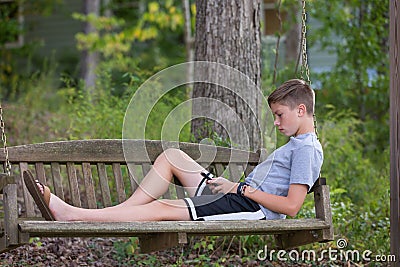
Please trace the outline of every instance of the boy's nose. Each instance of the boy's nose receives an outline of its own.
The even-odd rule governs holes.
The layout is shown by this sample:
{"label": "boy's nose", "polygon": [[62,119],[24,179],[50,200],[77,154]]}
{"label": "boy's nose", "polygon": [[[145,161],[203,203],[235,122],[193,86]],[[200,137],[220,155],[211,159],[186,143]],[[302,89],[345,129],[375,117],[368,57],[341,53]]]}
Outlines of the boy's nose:
{"label": "boy's nose", "polygon": [[279,126],[279,124],[280,124],[278,120],[274,120],[274,126]]}

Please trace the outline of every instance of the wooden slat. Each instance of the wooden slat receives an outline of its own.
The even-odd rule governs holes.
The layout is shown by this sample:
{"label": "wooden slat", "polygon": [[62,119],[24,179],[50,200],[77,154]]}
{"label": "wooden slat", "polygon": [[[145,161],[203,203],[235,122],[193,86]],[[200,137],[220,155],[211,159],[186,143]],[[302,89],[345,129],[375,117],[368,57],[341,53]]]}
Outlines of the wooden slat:
{"label": "wooden slat", "polygon": [[280,234],[275,235],[276,241],[276,248],[281,249],[285,249],[294,248],[299,246],[316,242],[322,240],[323,233],[321,233],[325,230],[317,230],[305,231],[301,230],[303,231],[292,232]]}
{"label": "wooden slat", "polygon": [[22,162],[19,164],[20,172],[20,178],[18,182],[18,185],[23,185],[19,188],[23,188],[23,195],[26,212],[27,217],[33,217],[35,214],[34,203],[33,199],[29,193],[24,182],[24,180],[22,177],[24,171],[27,170],[28,170],[28,165],[26,162]]}
{"label": "wooden slat", "polygon": [[171,194],[170,189],[169,187],[165,193],[164,193],[162,197],[165,199],[171,199]]}
{"label": "wooden slat", "polygon": [[17,222],[18,216],[17,191],[17,184],[9,184],[4,187],[3,194],[4,204],[3,202],[4,210],[4,230],[7,234],[5,242],[5,246],[13,245],[18,244],[19,239],[18,236],[18,226]]}
{"label": "wooden slat", "polygon": [[[151,165],[147,163],[143,163],[142,165],[143,177],[145,177],[151,169]],[[165,199],[170,199],[171,197],[170,189],[168,188],[166,192],[164,193],[162,197]]]}
{"label": "wooden slat", "polygon": [[175,188],[177,196],[178,199],[182,199],[185,198],[185,191],[183,186],[180,182],[176,177],[172,178],[174,179]]}
{"label": "wooden slat", "polygon": [[270,220],[250,221],[246,222],[242,221],[229,221],[229,224],[225,221],[165,221],[154,222],[150,221],[142,222],[103,222],[67,222],[57,221],[53,222],[28,220],[19,222],[19,226],[22,232],[31,233],[31,236],[51,236],[55,237],[72,236],[78,237],[87,236],[135,236],[154,233],[171,233],[178,232],[187,233],[193,235],[231,235],[254,234],[274,234],[292,231],[299,231],[320,230],[329,228],[329,225],[318,219],[286,219],[282,220]]}
{"label": "wooden slat", "polygon": [[234,182],[238,182],[242,174],[239,168],[240,168],[238,164],[232,163],[228,165],[229,173],[230,174],[229,179],[230,180]]}
{"label": "wooden slat", "polygon": [[[142,165],[143,177],[147,175],[147,174],[151,169],[151,165],[147,163],[143,163]],[[162,197],[165,199],[171,199],[171,193],[169,188],[168,188],[165,193],[164,193]]]}
{"label": "wooden slat", "polygon": [[98,163],[97,166],[99,176],[99,180],[100,188],[102,196],[103,202],[104,207],[108,207],[112,205],[111,201],[111,197],[110,192],[108,181],[106,170],[106,167],[104,163]]}
{"label": "wooden slat", "polygon": [[54,192],[57,196],[63,200],[65,200],[63,187],[62,180],[60,164],[57,162],[52,162],[51,165],[52,179],[53,177]]}
{"label": "wooden slat", "polygon": [[219,163],[216,163],[215,166],[215,171],[216,171],[215,175],[218,176],[222,176],[224,172],[225,169],[224,168],[223,164]]}
{"label": "wooden slat", "polygon": [[325,241],[329,241],[333,240],[334,236],[333,226],[332,221],[332,213],[330,203],[329,186],[325,185],[320,185],[315,188],[314,193],[314,200],[315,206],[316,218],[320,219],[324,221],[331,226],[330,227],[330,228],[323,231],[322,240]]}
{"label": "wooden slat", "polygon": [[74,163],[70,162],[67,162],[66,166],[67,168],[67,172],[70,190],[72,205],[77,207],[81,207],[81,203],[80,196],[78,181],[77,177],[76,170]]}
{"label": "wooden slat", "polygon": [[128,169],[129,177],[131,192],[132,194],[138,187],[138,179],[139,175],[138,174],[137,175],[139,166],[130,166]]}
{"label": "wooden slat", "polygon": [[28,242],[28,234],[23,234],[19,232],[18,223],[18,211],[17,190],[18,186],[16,183],[17,177],[13,176],[9,176],[5,174],[0,173],[0,180],[3,184],[2,185],[2,192],[3,196],[2,201],[2,207],[4,212],[4,216],[0,226],[1,230],[0,241],[0,253],[6,252]]}
{"label": "wooden slat", "polygon": [[121,165],[118,163],[113,163],[112,166],[114,176],[116,184],[116,187],[118,198],[119,203],[121,203],[125,201],[126,200],[126,196],[125,191],[123,178],[121,170]]}
{"label": "wooden slat", "polygon": [[253,171],[255,167],[254,165],[246,164],[245,171],[245,175],[246,177]]}
{"label": "wooden slat", "polygon": [[[110,163],[126,163],[126,156],[128,161],[141,162],[153,162],[160,153],[165,149],[169,147],[177,147],[176,142],[169,142],[146,140],[147,141],[137,140],[123,140],[127,147],[123,147],[122,140],[95,140],[84,140],[62,141],[17,146],[8,148],[10,161],[12,162],[42,162],[46,163],[55,162],[63,163],[68,162],[86,162],[95,163],[99,162]],[[224,147],[217,147],[217,154],[214,161],[226,164],[230,162],[239,163],[248,161],[257,163],[259,155],[254,152],[249,152],[241,150],[234,150]],[[202,149],[199,149],[199,144],[187,143],[179,143],[179,147],[190,156],[195,159],[200,158],[200,150],[215,149],[215,147],[201,144]],[[3,151],[0,151],[0,161],[4,161],[5,155]]]}
{"label": "wooden slat", "polygon": [[151,165],[147,163],[143,163],[142,165],[143,179],[151,169]]}
{"label": "wooden slat", "polygon": [[187,237],[186,233],[156,233],[158,234],[153,234],[141,236],[139,239],[140,247],[140,253],[148,253],[159,250],[162,250],[173,247],[179,244],[187,244]]}
{"label": "wooden slat", "polygon": [[[0,194],[2,194],[2,190],[4,189],[6,185],[16,183],[16,179],[17,180],[14,176],[9,176],[3,173],[0,173]],[[0,224],[0,229],[1,229],[1,225]],[[1,234],[1,230],[0,231]]]}
{"label": "wooden slat", "polygon": [[95,193],[93,177],[92,176],[91,166],[90,163],[82,163],[82,169],[84,181],[86,196],[86,197],[88,208],[94,209],[97,208]]}
{"label": "wooden slat", "polygon": [[46,177],[45,173],[44,164],[42,162],[38,162],[36,163],[35,164],[36,178],[43,184],[47,185]]}

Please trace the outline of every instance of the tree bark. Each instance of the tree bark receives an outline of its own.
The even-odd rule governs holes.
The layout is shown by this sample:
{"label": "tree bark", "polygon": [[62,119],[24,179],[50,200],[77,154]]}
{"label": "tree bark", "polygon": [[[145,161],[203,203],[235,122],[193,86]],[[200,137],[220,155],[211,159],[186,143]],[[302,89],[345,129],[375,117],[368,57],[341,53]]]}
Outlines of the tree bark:
{"label": "tree bark", "polygon": [[[203,97],[210,100],[210,103],[200,104],[193,102],[193,116],[204,113],[203,118],[193,118],[191,128],[192,133],[197,140],[210,137],[211,131],[223,139],[231,141],[235,145],[243,148],[254,149],[259,148],[262,141],[261,134],[257,127],[260,113],[260,100],[257,91],[261,81],[261,64],[260,53],[261,49],[260,22],[260,0],[249,1],[245,0],[199,0],[195,2],[197,7],[196,22],[195,49],[195,60],[213,62],[227,65],[238,70],[248,77],[250,83],[254,83],[255,86],[239,84],[234,88],[224,88],[215,84],[199,83],[194,83],[193,98]],[[208,70],[209,75],[217,76],[218,84],[226,84],[232,77],[224,72],[221,72],[217,69]],[[230,107],[241,121],[242,125],[239,125],[237,120],[224,108],[225,104]],[[199,70],[195,69],[195,75]],[[207,115],[203,112],[207,109]]]}
{"label": "tree bark", "polygon": [[[98,53],[87,50],[82,51],[81,66],[81,76],[84,81],[86,90],[92,91],[95,87],[96,75],[95,71],[98,63],[99,57]],[[98,16],[100,9],[100,0],[84,0],[84,14],[89,15],[87,14],[93,13]],[[86,22],[84,26],[84,34],[88,34],[96,31],[95,27],[88,22]]]}
{"label": "tree bark", "polygon": [[400,0],[390,1],[390,25],[389,29],[390,37],[390,49],[389,53],[390,57],[390,160],[390,231],[390,244],[391,254],[396,257],[396,261],[391,263],[391,266],[396,267],[400,267],[400,242],[399,238],[400,232],[400,180],[399,176],[400,170],[400,144],[399,140],[400,130],[400,125],[399,121],[400,113],[400,81],[399,77],[400,63],[399,59],[400,43],[399,35],[400,37]]}
{"label": "tree bark", "polygon": [[289,63],[296,62],[298,58],[301,54],[300,50],[301,30],[301,8],[300,1],[297,5],[293,5],[293,6],[290,10],[289,16],[287,17],[293,17],[293,21],[291,21],[289,30],[286,35],[285,44],[284,42],[285,48],[285,64]]}
{"label": "tree bark", "polygon": [[[184,15],[184,36],[186,55],[186,61],[189,62],[193,62],[194,60],[194,49],[193,45],[194,43],[194,39],[192,34],[191,15],[190,4],[190,0],[182,0],[182,3]],[[194,71],[193,64],[189,64],[187,69],[186,72],[186,77],[187,81],[191,81],[193,79],[193,75]],[[192,84],[188,84],[187,86],[188,90],[188,97],[191,98],[192,96],[193,89],[193,85]]]}

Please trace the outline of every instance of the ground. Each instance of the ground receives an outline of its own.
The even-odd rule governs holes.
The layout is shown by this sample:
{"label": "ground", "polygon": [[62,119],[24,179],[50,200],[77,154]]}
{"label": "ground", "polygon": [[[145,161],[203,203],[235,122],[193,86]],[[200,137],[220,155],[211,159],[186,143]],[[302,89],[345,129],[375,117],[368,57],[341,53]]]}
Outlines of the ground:
{"label": "ground", "polygon": [[[130,239],[90,238],[43,238],[41,239],[35,239],[29,244],[0,255],[0,265],[3,266],[214,266],[213,262],[217,262],[221,259],[219,253],[215,253],[207,259],[198,254],[196,250],[187,253],[183,247],[177,247],[172,249],[146,254],[141,254],[133,251],[127,252],[128,247],[123,244],[130,244]],[[252,262],[247,259],[244,264],[238,256],[231,256],[224,262],[229,266],[260,266],[255,260]]]}
{"label": "ground", "polygon": [[135,239],[122,238],[38,238],[33,240],[30,244],[18,248],[6,253],[0,254],[0,265],[3,266],[283,266],[385,266],[389,265],[384,265],[358,264],[351,262],[330,262],[326,261],[317,263],[305,262],[301,263],[263,260],[259,260],[256,255],[244,255],[238,251],[244,250],[240,248],[240,242],[235,242],[239,239],[226,238],[222,241],[213,239],[213,245],[218,244],[218,247],[211,249],[206,246],[211,242],[205,242],[200,239],[192,239],[189,244],[167,250],[145,254],[141,254],[135,243]]}

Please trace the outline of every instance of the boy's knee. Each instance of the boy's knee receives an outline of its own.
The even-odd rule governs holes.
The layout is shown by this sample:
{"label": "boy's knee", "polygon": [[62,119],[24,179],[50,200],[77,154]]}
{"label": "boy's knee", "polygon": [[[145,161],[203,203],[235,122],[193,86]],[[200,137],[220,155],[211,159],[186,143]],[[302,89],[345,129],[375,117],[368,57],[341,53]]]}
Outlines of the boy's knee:
{"label": "boy's knee", "polygon": [[157,161],[164,161],[171,162],[171,160],[175,161],[179,159],[180,156],[181,158],[181,152],[179,149],[173,148],[169,148],[165,150],[158,156]]}
{"label": "boy's knee", "polygon": [[167,148],[163,153],[167,155],[176,155],[181,153],[181,150],[176,148]]}
{"label": "boy's knee", "polygon": [[180,149],[172,148],[168,148],[162,153],[164,157],[165,157],[169,160],[173,160],[174,161],[179,160],[183,158],[183,153]]}

